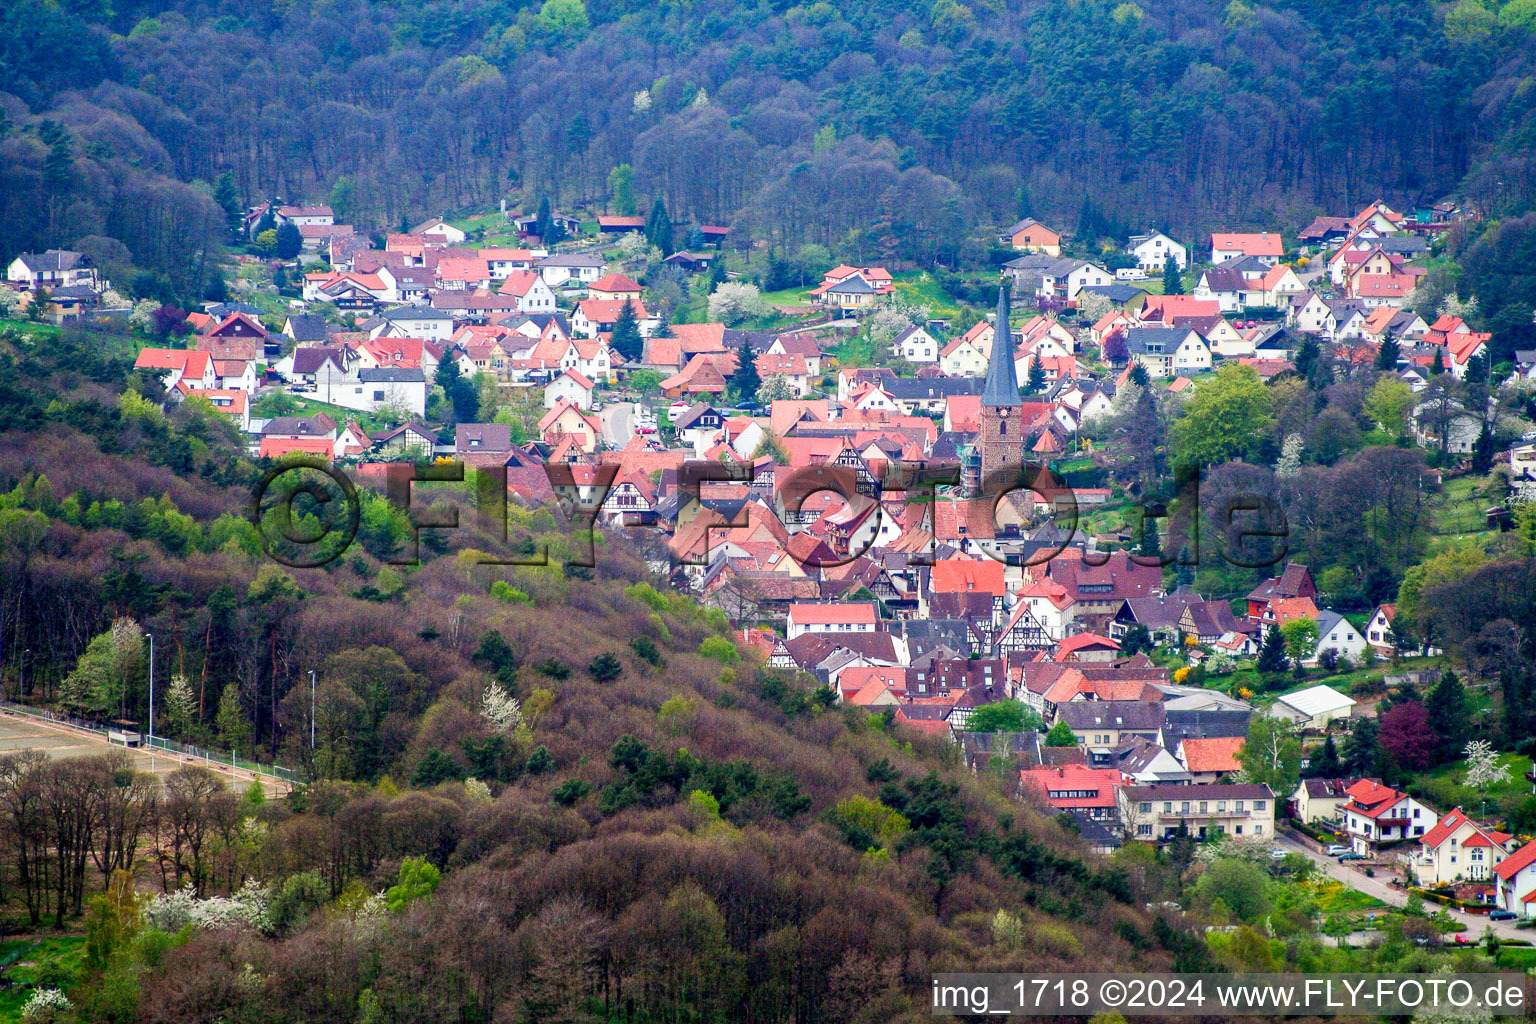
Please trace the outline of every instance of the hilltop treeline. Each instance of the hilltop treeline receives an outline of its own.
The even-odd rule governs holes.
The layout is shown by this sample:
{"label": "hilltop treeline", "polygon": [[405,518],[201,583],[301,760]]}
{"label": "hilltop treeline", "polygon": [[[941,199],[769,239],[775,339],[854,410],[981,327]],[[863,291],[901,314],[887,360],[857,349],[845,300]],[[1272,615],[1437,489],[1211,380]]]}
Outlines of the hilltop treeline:
{"label": "hilltop treeline", "polygon": [[1295,0],[1217,4],[1047,0],[909,5],[884,0],[790,3],[463,0],[245,4],[227,0],[176,0],[172,3],[16,0],[0,14],[0,81],[11,97],[0,105],[0,233],[9,252],[101,236],[125,242],[132,258],[183,285],[217,241],[222,212],[271,196],[332,202],[341,217],[372,231],[468,204],[489,205],[515,188],[562,203],[609,205],[614,167],[634,169],[616,205],[665,200],[676,221],[730,222],[793,247],[812,242],[870,255],[952,259],[988,229],[1026,214],[1090,234],[1158,224],[1186,238],[1214,228],[1291,225],[1315,211],[1348,212],[1382,193],[1400,205],[1434,199],[1466,182],[1470,197],[1494,214],[1525,207],[1532,191],[1523,82],[1531,71],[1530,19],[1521,0],[1400,1],[1375,6]]}

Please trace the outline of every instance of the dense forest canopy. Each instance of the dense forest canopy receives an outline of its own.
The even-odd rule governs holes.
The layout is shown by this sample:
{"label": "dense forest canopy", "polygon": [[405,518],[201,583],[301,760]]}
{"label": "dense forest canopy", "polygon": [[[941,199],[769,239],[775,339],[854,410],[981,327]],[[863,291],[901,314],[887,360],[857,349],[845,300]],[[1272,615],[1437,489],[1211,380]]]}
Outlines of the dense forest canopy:
{"label": "dense forest canopy", "polygon": [[606,208],[612,169],[631,164],[638,201],[663,197],[676,220],[721,221],[792,246],[812,242],[875,254],[950,260],[987,231],[1024,213],[1075,228],[1088,200],[1108,231],[1159,224],[1189,238],[1213,228],[1290,225],[1315,212],[1347,213],[1380,194],[1411,206],[1457,189],[1490,214],[1523,211],[1533,191],[1527,150],[1533,53],[1528,0],[1368,5],[1307,0],[1223,4],[1037,0],[911,5],[882,0],[788,3],[459,0],[299,0],[251,5],[230,0],[15,0],[0,15],[0,238],[7,253],[63,243],[127,257],[188,287],[220,240],[223,221],[212,184],[228,171],[240,202],[329,200],[342,218],[371,230],[512,195]]}

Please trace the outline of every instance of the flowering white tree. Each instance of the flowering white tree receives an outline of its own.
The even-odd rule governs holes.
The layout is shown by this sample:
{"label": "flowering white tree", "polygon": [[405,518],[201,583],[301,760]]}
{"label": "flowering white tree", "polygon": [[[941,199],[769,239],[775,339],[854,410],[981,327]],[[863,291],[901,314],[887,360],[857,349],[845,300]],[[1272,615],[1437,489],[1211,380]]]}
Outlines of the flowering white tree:
{"label": "flowering white tree", "polygon": [[0,281],[0,313],[7,313],[19,304],[20,294],[17,290]]}
{"label": "flowering white tree", "polygon": [[652,108],[652,96],[649,89],[641,89],[634,94],[632,102],[632,109],[634,114],[638,115],[646,113]]}
{"label": "flowering white tree", "polygon": [[157,895],[143,908],[144,921],[157,930],[173,934],[188,925],[198,930],[235,926],[241,926],[260,931],[268,930],[270,924],[269,911],[271,895],[268,889],[253,880],[248,882],[232,897],[211,897],[199,899],[190,885],[175,892]]}
{"label": "flowering white tree", "polygon": [[757,286],[749,283],[726,281],[718,285],[708,301],[708,314],[711,320],[733,325],[750,318],[765,316],[771,312],[771,308],[761,297]]}
{"label": "flowering white tree", "polygon": [[868,320],[868,330],[871,340],[880,345],[888,342],[903,331],[912,326],[912,320],[896,308],[889,306],[883,306],[875,311]]}
{"label": "flowering white tree", "polygon": [[470,777],[464,781],[464,789],[467,797],[476,802],[491,802],[492,794],[486,783],[474,777]]}
{"label": "flowering white tree", "polygon": [[1106,296],[1098,293],[1084,291],[1077,297],[1077,308],[1080,315],[1086,320],[1096,323],[1115,309],[1114,303]]}
{"label": "flowering white tree", "polygon": [[65,1019],[70,1016],[72,1004],[68,997],[58,988],[41,988],[35,990],[21,1009],[21,1018],[28,1024],[44,1024],[48,1022]]}
{"label": "flowering white tree", "polygon": [[499,682],[492,680],[481,695],[480,716],[495,729],[505,732],[513,732],[522,725],[523,719],[520,704],[516,698],[509,695]]}
{"label": "flowering white tree", "polygon": [[184,673],[174,673],[164,699],[166,719],[174,729],[184,729],[192,722],[197,710],[197,700],[189,679]]}
{"label": "flowering white tree", "polygon": [[1299,473],[1301,466],[1301,457],[1304,446],[1302,435],[1298,433],[1291,433],[1286,436],[1282,444],[1281,455],[1276,465],[1275,475],[1282,478],[1293,477]]}
{"label": "flowering white tree", "polygon": [[1465,300],[1461,299],[1453,292],[1446,295],[1441,301],[1436,311],[1441,316],[1447,316],[1463,318],[1474,316],[1479,312],[1478,300],[1474,297]]}
{"label": "flowering white tree", "polygon": [[153,315],[160,305],[148,299],[142,299],[134,303],[128,319],[130,326],[142,329],[147,328],[151,323]]}
{"label": "flowering white tree", "polygon": [[1464,749],[1463,753],[1468,765],[1464,780],[1465,785],[1483,791],[1495,784],[1507,780],[1509,773],[1508,765],[1499,764],[1499,755],[1488,740],[1476,739],[1469,742]]}

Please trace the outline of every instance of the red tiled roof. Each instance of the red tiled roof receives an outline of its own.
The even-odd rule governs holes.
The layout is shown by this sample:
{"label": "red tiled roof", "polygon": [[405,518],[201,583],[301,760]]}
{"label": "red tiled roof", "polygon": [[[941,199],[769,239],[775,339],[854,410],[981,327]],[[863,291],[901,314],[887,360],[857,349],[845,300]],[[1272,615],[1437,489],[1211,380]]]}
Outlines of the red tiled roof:
{"label": "red tiled roof", "polygon": [[1185,766],[1191,773],[1237,771],[1242,767],[1236,756],[1245,744],[1245,736],[1232,737],[1194,738],[1184,739],[1181,744],[1185,757]]}

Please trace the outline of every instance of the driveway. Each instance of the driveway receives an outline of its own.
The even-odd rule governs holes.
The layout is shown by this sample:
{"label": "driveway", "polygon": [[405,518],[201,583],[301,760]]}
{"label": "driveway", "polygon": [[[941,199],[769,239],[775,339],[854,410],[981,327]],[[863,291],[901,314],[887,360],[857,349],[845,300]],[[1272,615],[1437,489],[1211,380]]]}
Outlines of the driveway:
{"label": "driveway", "polygon": [[599,414],[604,441],[612,447],[621,449],[626,446],[633,437],[634,415],[634,404],[629,402],[616,402],[605,405]]}
{"label": "driveway", "polygon": [[[1391,887],[1381,880],[1365,876],[1362,872],[1340,863],[1335,859],[1317,851],[1288,833],[1278,832],[1275,837],[1277,845],[1310,858],[1328,876],[1348,886],[1396,907],[1401,907],[1406,903],[1407,895],[1404,891]],[[1491,922],[1486,915],[1468,914],[1458,909],[1440,906],[1429,901],[1424,901],[1428,911],[1443,910],[1455,920],[1465,925],[1468,939],[1480,939],[1489,927],[1502,939],[1513,939],[1529,942],[1536,938],[1536,931],[1515,929],[1513,921]]]}

